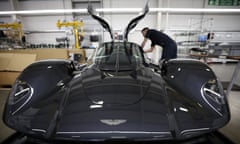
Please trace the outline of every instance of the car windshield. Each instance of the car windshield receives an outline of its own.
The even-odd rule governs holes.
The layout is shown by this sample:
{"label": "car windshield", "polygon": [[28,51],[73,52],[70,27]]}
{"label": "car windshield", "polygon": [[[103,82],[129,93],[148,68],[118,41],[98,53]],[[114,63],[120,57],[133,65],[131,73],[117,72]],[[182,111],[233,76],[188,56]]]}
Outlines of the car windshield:
{"label": "car windshield", "polygon": [[94,63],[102,70],[111,70],[115,71],[130,70],[136,69],[144,63],[144,60],[142,50],[137,44],[128,42],[107,42],[109,43],[104,43],[100,46],[96,52],[94,60]]}

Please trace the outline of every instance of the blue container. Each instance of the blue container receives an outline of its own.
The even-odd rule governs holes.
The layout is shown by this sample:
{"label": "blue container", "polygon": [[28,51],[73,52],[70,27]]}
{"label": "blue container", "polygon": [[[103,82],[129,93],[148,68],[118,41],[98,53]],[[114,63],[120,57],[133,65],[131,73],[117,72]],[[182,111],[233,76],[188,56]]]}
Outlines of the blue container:
{"label": "blue container", "polygon": [[201,42],[206,42],[207,40],[207,35],[199,35],[198,37],[198,41]]}

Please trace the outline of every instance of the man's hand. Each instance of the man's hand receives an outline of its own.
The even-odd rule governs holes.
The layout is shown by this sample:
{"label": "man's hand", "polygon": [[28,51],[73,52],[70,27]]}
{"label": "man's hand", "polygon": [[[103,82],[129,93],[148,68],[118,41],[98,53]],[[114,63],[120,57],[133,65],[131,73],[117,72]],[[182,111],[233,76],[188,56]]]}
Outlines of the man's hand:
{"label": "man's hand", "polygon": [[153,51],[155,47],[153,46],[147,50],[143,51],[146,53],[151,52]]}

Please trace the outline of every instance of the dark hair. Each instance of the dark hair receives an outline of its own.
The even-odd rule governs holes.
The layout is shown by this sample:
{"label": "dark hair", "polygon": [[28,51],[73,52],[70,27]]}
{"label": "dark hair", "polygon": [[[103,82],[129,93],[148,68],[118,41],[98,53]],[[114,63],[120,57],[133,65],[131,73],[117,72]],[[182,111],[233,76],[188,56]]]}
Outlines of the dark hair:
{"label": "dark hair", "polygon": [[144,27],[141,31],[142,32],[149,29],[148,27]]}

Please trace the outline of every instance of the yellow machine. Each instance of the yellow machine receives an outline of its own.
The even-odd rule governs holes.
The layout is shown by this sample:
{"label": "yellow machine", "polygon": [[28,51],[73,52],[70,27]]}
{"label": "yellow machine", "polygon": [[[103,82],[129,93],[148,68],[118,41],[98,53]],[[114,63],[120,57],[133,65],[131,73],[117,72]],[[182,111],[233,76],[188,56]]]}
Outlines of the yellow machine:
{"label": "yellow machine", "polygon": [[21,41],[23,34],[22,27],[22,23],[20,22],[15,22],[11,23],[6,23],[0,24],[0,28],[3,28],[10,29],[16,32],[18,35],[19,40]]}
{"label": "yellow machine", "polygon": [[73,27],[74,34],[75,38],[75,47],[76,49],[80,49],[79,41],[79,37],[78,30],[80,27],[80,31],[82,36],[84,35],[83,28],[83,22],[82,20],[80,21],[64,22],[61,22],[59,19],[56,24],[59,29],[62,27]]}

